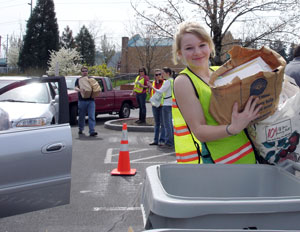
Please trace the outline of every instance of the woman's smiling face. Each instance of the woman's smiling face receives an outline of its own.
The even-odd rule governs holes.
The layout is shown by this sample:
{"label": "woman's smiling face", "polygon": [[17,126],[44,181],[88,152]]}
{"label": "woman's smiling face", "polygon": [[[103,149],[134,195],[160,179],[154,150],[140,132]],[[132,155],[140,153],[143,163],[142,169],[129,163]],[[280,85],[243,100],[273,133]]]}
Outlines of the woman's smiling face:
{"label": "woman's smiling face", "polygon": [[180,50],[178,55],[187,66],[194,67],[207,67],[208,65],[208,61],[210,56],[211,50],[207,42],[206,42],[199,38],[195,35],[191,33],[185,33],[182,38],[181,43],[181,50]]}

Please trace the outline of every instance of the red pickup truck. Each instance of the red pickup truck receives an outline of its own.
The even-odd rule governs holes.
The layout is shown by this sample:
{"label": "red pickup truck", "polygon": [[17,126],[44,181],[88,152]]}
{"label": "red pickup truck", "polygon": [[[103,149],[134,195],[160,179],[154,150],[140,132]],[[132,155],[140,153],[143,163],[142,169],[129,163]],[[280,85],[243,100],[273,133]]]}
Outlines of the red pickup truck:
{"label": "red pickup truck", "polygon": [[[138,103],[137,103],[135,95],[130,95],[131,90],[117,90],[113,89],[112,84],[110,78],[106,77],[92,77],[97,80],[101,87],[102,91],[99,96],[95,98],[96,110],[96,114],[107,114],[105,113],[114,114],[119,114],[119,118],[128,118],[130,115],[130,110],[133,109],[138,108]],[[70,124],[74,126],[77,122],[78,108],[77,109],[78,97],[78,92],[74,91],[75,85],[75,80],[80,76],[66,76],[66,82],[68,90],[69,109],[70,117]]]}

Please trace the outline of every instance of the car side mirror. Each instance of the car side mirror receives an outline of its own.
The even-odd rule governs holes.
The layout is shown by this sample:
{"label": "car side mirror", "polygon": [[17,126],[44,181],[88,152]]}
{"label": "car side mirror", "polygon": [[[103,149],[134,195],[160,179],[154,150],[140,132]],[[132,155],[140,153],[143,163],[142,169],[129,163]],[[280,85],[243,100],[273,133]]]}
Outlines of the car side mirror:
{"label": "car side mirror", "polygon": [[55,95],[55,98],[50,102],[53,104],[59,103],[59,95],[57,95],[59,94]]}

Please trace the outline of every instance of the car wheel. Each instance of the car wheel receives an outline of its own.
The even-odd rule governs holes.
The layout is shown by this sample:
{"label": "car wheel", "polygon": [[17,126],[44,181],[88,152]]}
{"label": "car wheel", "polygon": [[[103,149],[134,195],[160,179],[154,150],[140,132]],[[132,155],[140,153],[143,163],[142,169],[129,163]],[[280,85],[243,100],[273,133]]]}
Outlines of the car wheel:
{"label": "car wheel", "polygon": [[130,105],[127,103],[123,103],[123,104],[120,110],[119,115],[120,118],[128,118],[130,115]]}
{"label": "car wheel", "polygon": [[69,111],[70,109],[69,116],[70,116],[69,119],[70,125],[76,125],[77,123],[77,118],[78,110],[77,105],[71,105]]}

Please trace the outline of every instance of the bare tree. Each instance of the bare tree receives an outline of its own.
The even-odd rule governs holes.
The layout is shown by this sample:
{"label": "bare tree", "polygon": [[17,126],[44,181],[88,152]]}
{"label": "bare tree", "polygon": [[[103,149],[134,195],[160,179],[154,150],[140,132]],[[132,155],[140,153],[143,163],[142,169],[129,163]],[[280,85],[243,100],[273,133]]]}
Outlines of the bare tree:
{"label": "bare tree", "polygon": [[131,41],[133,42],[131,46],[135,49],[135,53],[136,55],[135,59],[132,63],[138,64],[146,68],[147,73],[151,73],[155,68],[159,68],[166,60],[171,59],[171,54],[170,47],[171,41],[170,37],[160,36],[160,31],[154,29],[153,26],[145,21],[141,21],[137,20],[131,32],[132,36]]}
{"label": "bare tree", "polygon": [[[141,10],[142,6],[131,4],[137,15],[137,17],[141,18],[149,23],[153,29],[160,31],[162,36],[172,37],[177,24],[185,20],[191,20],[203,21],[208,27],[216,48],[216,56],[212,63],[217,64],[221,64],[222,51],[223,43],[223,39],[228,32],[234,29],[234,25],[237,25],[244,29],[247,39],[243,46],[253,46],[253,44],[269,44],[270,40],[275,40],[279,38],[283,38],[287,41],[291,41],[291,38],[299,40],[299,21],[300,17],[299,13],[300,4],[299,0],[167,0],[163,3],[158,4],[150,0],[145,0],[148,6],[148,10]],[[184,10],[183,6],[189,10],[188,15]]]}
{"label": "bare tree", "polygon": [[21,50],[22,42],[21,38],[17,38],[14,34],[10,36],[9,41],[9,45],[7,48],[5,44],[3,46],[6,51],[7,49],[7,62],[9,66],[14,67],[18,67],[18,62],[20,50]]}
{"label": "bare tree", "polygon": [[102,58],[103,63],[108,64],[111,60],[113,56],[114,56],[116,52],[115,49],[115,45],[111,44],[107,39],[107,36],[104,34],[105,35],[101,36],[100,46],[100,50]]}

